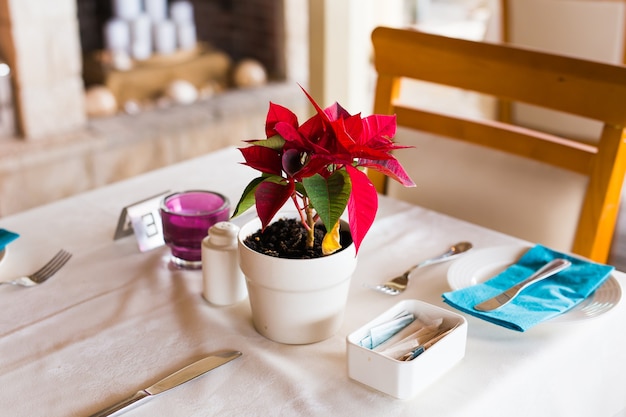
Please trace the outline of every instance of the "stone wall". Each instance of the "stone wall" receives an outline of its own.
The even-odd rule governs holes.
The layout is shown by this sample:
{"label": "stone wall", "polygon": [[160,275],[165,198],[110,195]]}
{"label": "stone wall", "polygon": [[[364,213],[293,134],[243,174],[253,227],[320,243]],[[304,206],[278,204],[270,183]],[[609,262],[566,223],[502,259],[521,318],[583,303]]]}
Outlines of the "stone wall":
{"label": "stone wall", "polygon": [[82,62],[75,0],[0,0],[0,53],[11,67],[14,99],[17,110],[17,125],[20,135],[27,139],[41,139],[53,134],[71,131],[84,126],[86,122],[82,76]]}

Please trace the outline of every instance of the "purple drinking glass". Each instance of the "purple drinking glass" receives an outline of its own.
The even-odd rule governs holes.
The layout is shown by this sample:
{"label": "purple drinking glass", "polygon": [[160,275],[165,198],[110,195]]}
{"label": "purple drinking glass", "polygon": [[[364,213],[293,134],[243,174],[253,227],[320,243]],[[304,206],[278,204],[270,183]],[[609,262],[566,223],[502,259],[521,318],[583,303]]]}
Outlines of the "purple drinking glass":
{"label": "purple drinking glass", "polygon": [[185,269],[198,269],[202,267],[201,254],[201,241],[207,236],[209,228],[217,222],[229,220],[230,201],[221,194],[209,191],[191,190],[175,193],[167,196],[162,200],[160,208],[165,243],[170,247],[172,255],[171,259],[174,264]]}

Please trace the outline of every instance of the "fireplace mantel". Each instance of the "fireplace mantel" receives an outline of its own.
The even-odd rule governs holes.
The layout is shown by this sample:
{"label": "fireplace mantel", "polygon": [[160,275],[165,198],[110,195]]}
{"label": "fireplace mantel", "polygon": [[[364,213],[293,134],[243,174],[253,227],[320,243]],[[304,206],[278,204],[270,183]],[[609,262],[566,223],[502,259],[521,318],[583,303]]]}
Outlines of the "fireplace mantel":
{"label": "fireplace mantel", "polygon": [[269,84],[260,88],[244,90],[233,90],[187,106],[176,106],[148,111],[135,115],[125,115],[89,120],[85,127],[65,134],[50,135],[45,141],[0,141],[0,216],[11,214],[177,162],[230,145],[243,145],[243,140],[264,137],[264,126],[269,100],[294,110],[302,119],[309,114],[306,99],[295,82]]}
{"label": "fireplace mantel", "polygon": [[[0,0],[0,57],[4,58],[11,68],[14,104],[18,131],[14,137],[0,137],[0,216],[11,214],[182,160],[227,145],[239,144],[242,140],[262,135],[269,100],[297,109],[304,108],[303,96],[297,84],[308,85],[308,17],[306,13],[306,0],[295,0],[282,3],[284,13],[279,17],[285,24],[283,35],[285,56],[283,80],[254,90],[233,90],[190,105],[151,110],[134,115],[121,114],[108,118],[87,118],[85,106],[80,29],[78,18],[77,0]],[[205,5],[226,4],[210,0],[206,0]],[[213,26],[203,25],[203,30],[218,30]]]}

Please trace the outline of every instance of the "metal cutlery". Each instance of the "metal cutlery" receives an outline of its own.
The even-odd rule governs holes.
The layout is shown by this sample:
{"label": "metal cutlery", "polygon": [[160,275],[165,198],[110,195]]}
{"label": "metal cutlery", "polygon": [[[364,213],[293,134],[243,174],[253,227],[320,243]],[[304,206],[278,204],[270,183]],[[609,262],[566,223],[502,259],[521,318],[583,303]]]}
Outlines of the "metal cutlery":
{"label": "metal cutlery", "polygon": [[472,244],[468,242],[460,242],[450,247],[445,253],[444,253],[436,257],[425,260],[411,267],[401,275],[381,284],[370,287],[370,288],[388,295],[397,295],[403,292],[408,286],[410,274],[415,270],[425,266],[450,260],[455,258],[462,253],[466,252],[472,248]]}
{"label": "metal cutlery", "polygon": [[520,292],[529,286],[539,281],[549,277],[567,268],[571,265],[571,262],[565,259],[558,258],[546,264],[526,279],[504,291],[496,296],[489,299],[474,306],[474,309],[481,311],[492,311],[505,305],[515,298]]}
{"label": "metal cutlery", "polygon": [[157,395],[185,383],[202,375],[207,372],[233,360],[243,355],[238,351],[228,351],[209,356],[193,363],[181,369],[157,382],[151,386],[138,391],[134,395],[92,415],[89,417],[102,417],[109,416],[133,404],[142,399]]}
{"label": "metal cutlery", "polygon": [[410,361],[414,359],[428,349],[444,337],[451,333],[451,332],[461,325],[458,323],[452,327],[442,331],[437,334],[429,340],[403,355],[399,360],[402,361]]}
{"label": "metal cutlery", "polygon": [[37,271],[29,275],[25,276],[9,281],[0,281],[0,285],[5,284],[15,285],[19,286],[30,287],[41,284],[47,280],[62,268],[67,262],[71,258],[72,254],[64,250],[61,250],[47,263]]}

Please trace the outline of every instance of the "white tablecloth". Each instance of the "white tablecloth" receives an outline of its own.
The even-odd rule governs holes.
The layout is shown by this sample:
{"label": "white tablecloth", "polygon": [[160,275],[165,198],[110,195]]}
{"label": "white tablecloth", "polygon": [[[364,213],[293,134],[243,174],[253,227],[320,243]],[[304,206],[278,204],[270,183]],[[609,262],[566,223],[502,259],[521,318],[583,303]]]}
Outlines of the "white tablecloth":
{"label": "white tablecloth", "polygon": [[[216,350],[240,349],[244,356],[176,389],[143,402],[123,415],[132,416],[343,416],[372,415],[399,416],[523,416],[612,417],[625,415],[626,403],[626,309],[624,301],[601,317],[572,323],[544,323],[522,334],[470,317],[465,359],[412,400],[400,401],[348,379],[346,365],[346,335],[402,299],[417,298],[445,308],[440,295],[449,289],[445,275],[450,264],[433,265],[417,272],[409,290],[399,297],[385,296],[363,287],[395,275],[418,261],[437,254],[456,241],[471,240],[477,248],[516,243],[520,240],[383,197],[377,218],[360,251],[357,269],[353,277],[344,324],[337,336],[323,342],[302,346],[281,345],[263,338],[253,328],[247,299],[230,307],[214,307],[201,298],[201,271],[177,271],[168,265],[168,251],[165,247],[141,254],[133,237],[112,241],[121,207],[163,191],[199,188],[219,191],[227,195],[234,205],[254,171],[235,162],[242,161],[236,149],[228,149],[0,220],[0,227],[21,233],[21,237],[9,245],[6,257],[0,264],[0,279],[4,280],[36,269],[61,247],[75,254],[65,268],[44,285],[29,289],[0,286],[0,414],[8,416],[86,416],[131,394],[175,370]],[[614,274],[623,288],[626,274]]]}

